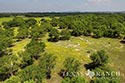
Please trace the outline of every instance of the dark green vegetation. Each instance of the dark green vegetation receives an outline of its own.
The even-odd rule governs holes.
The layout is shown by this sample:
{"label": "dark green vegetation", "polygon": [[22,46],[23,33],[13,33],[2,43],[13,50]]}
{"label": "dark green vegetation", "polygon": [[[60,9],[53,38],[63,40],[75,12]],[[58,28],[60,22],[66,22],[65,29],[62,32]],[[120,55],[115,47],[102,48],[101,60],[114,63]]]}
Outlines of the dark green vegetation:
{"label": "dark green vegetation", "polygon": [[[84,49],[88,42],[86,39],[86,44],[81,37],[86,35],[85,39],[88,38],[96,38],[91,42],[98,42],[97,40],[101,39],[102,37],[113,38],[119,40],[119,44],[121,39],[123,42],[125,38],[125,15],[123,14],[85,14],[83,15],[81,14],[77,15],[62,15],[62,17],[51,17],[50,19],[40,18],[40,20],[37,20],[37,18],[29,18],[17,16],[12,18],[12,20],[4,22],[2,22],[0,29],[0,80],[1,82],[10,83],[45,83],[43,82],[52,83],[120,83],[125,80],[124,79],[119,77],[116,75],[113,76],[109,74],[106,73],[108,72],[112,73],[115,69],[112,68],[110,62],[110,56],[106,49],[100,46],[96,47],[96,45],[94,51],[91,49],[87,49],[87,53],[91,55],[89,56],[91,57],[81,56],[80,52],[85,54],[85,50],[80,51],[81,48]],[[86,70],[89,70],[96,73],[96,72],[100,72],[106,74],[106,76],[94,76],[90,79],[86,77],[88,76],[77,75],[76,76],[77,72],[86,72]],[[23,42],[24,40],[23,48],[20,46],[15,50],[22,49],[21,51],[16,51],[16,54],[14,48],[18,43]],[[53,82],[54,75],[58,75],[59,78],[55,78],[61,80]],[[75,47],[79,47],[74,52],[73,48],[77,48]],[[109,44],[109,45],[114,42],[111,41],[107,43]],[[96,50],[97,47],[101,47],[100,49]],[[85,47],[84,48],[80,47],[81,45]],[[67,42],[70,42],[69,46]],[[64,48],[63,46],[67,46],[67,47]],[[61,51],[63,53],[58,53]],[[106,50],[101,50],[101,49],[105,49]],[[74,45],[74,43],[76,44],[78,45]],[[75,40],[72,39],[74,38]],[[79,38],[80,40],[77,39]],[[27,43],[25,42],[28,41]],[[57,46],[60,45],[59,47]]]}
{"label": "dark green vegetation", "polygon": [[43,12],[45,13],[37,12],[31,12],[27,13],[0,13],[0,17],[5,17],[16,16],[20,16],[33,17],[45,17],[49,16],[50,17],[60,16],[73,15],[77,15],[82,14],[84,13],[76,12],[65,12],[67,13],[61,12],[63,13],[59,12]]}

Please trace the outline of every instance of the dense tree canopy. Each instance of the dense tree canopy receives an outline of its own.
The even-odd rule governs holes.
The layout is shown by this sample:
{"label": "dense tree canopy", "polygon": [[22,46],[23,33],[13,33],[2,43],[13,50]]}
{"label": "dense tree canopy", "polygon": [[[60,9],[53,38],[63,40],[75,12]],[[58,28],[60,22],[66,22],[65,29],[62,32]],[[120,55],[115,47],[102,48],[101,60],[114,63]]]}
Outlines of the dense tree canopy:
{"label": "dense tree canopy", "polygon": [[44,32],[45,33],[43,28],[39,26],[35,25],[31,28],[31,30],[30,34],[31,38],[36,39],[42,38],[44,36]]}
{"label": "dense tree canopy", "polygon": [[3,56],[0,61],[0,81],[2,81],[10,77],[11,76],[13,76],[18,69],[19,67],[20,62],[17,61],[18,57],[14,55],[10,55],[6,56]]}
{"label": "dense tree canopy", "polygon": [[24,25],[24,26],[19,27],[18,32],[16,36],[17,39],[24,39],[29,37],[29,28],[28,27]]}
{"label": "dense tree canopy", "polygon": [[44,52],[45,44],[44,42],[38,41],[37,41],[33,39],[34,40],[30,40],[32,41],[24,48],[26,48],[26,52],[30,53],[32,57],[33,58],[37,59],[40,55],[41,52]]}
{"label": "dense tree canopy", "polygon": [[66,30],[62,30],[60,34],[60,39],[63,40],[69,40],[71,36],[70,31]]}
{"label": "dense tree canopy", "polygon": [[104,66],[102,65],[104,65],[108,62],[108,58],[109,58],[107,54],[106,55],[105,51],[102,50],[98,51],[98,52],[91,55],[91,57],[90,57],[93,62],[94,64],[95,62],[95,65],[99,66],[98,65]]}
{"label": "dense tree canopy", "polygon": [[41,24],[41,28],[46,32],[50,32],[53,28],[53,26],[49,23],[45,23],[45,22]]}
{"label": "dense tree canopy", "polygon": [[76,58],[70,57],[68,58],[66,58],[64,62],[64,70],[63,68],[60,72],[60,75],[63,77],[67,77],[71,78],[74,77],[74,73],[75,74],[79,71],[80,67],[81,64],[80,64],[79,60],[74,59]]}
{"label": "dense tree canopy", "polygon": [[25,21],[26,23],[29,27],[35,25],[37,22],[35,19],[31,18]]}
{"label": "dense tree canopy", "polygon": [[8,53],[7,48],[10,47],[12,44],[13,39],[12,41],[13,35],[13,29],[9,29],[5,30],[0,29],[0,56],[3,56],[7,51]]}
{"label": "dense tree canopy", "polygon": [[97,67],[104,66],[108,63],[109,59],[109,57],[104,50],[99,50],[101,51],[97,51],[97,53],[93,53],[90,57],[92,61],[92,62],[86,65],[85,65],[87,69],[95,69]]}
{"label": "dense tree canopy", "polygon": [[13,20],[8,21],[10,22],[4,22],[1,24],[5,27],[4,28],[17,27],[22,25],[25,24],[25,20],[21,17],[14,17]]}
{"label": "dense tree canopy", "polygon": [[59,40],[59,31],[57,29],[53,28],[49,33],[49,37],[51,37],[47,40],[54,42],[60,41]]}
{"label": "dense tree canopy", "polygon": [[119,38],[123,38],[125,35],[125,26],[123,22],[124,17],[121,16],[120,18],[118,15],[109,15],[111,14],[103,15],[89,14],[87,15],[83,15],[73,16],[69,17],[71,16],[65,16],[60,18],[60,28],[67,28],[73,30],[72,33],[73,36],[79,36],[83,35],[87,36],[85,35],[91,36],[97,38],[104,37]]}
{"label": "dense tree canopy", "polygon": [[51,23],[53,27],[57,27],[59,23],[59,19],[57,18],[52,18]]}
{"label": "dense tree canopy", "polygon": [[44,69],[46,73],[46,78],[50,79],[51,77],[51,73],[53,68],[55,67],[56,63],[56,59],[57,57],[51,54],[45,54],[41,56],[39,60],[39,64],[40,68]]}
{"label": "dense tree canopy", "polygon": [[3,82],[5,83],[21,83],[20,80],[21,79],[17,76],[13,76],[8,79]]}
{"label": "dense tree canopy", "polygon": [[17,73],[17,76],[19,76],[21,82],[24,82],[28,80],[32,80],[31,79],[37,83],[41,83],[43,78],[47,77],[46,76],[44,70],[40,68],[41,67],[34,65],[32,65],[27,67],[21,71]]}

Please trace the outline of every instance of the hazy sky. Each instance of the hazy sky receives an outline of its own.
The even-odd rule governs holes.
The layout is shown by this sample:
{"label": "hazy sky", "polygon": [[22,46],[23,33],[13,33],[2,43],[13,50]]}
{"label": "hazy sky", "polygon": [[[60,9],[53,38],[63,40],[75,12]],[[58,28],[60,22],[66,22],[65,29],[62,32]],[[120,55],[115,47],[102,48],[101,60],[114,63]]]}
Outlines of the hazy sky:
{"label": "hazy sky", "polygon": [[0,0],[0,12],[65,12],[72,11],[70,12],[77,11],[85,12],[90,11],[125,11],[125,0]]}

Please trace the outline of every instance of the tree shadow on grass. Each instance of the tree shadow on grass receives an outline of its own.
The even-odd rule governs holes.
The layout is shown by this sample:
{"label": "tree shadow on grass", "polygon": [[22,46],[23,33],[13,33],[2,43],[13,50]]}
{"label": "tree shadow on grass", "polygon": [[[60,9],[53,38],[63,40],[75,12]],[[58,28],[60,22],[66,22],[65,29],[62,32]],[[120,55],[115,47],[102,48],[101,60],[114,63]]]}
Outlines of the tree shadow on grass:
{"label": "tree shadow on grass", "polygon": [[125,40],[121,40],[120,43],[125,44]]}
{"label": "tree shadow on grass", "polygon": [[86,69],[87,71],[88,69],[92,70],[100,66],[101,65],[98,65],[92,62],[93,63],[85,64],[84,66]]}

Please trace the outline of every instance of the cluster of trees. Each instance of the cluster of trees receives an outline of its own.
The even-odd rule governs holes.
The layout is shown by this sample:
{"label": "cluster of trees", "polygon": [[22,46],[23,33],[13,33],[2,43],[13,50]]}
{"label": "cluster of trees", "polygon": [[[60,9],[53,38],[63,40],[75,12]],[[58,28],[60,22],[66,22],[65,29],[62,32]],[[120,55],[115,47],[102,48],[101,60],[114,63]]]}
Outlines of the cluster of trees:
{"label": "cluster of trees", "polygon": [[[101,51],[97,51],[97,53],[93,53],[90,57],[92,61],[92,62],[86,65],[85,64],[86,69],[88,69],[94,72],[95,74],[94,79],[89,82],[91,83],[120,83],[120,80],[118,75],[116,74],[113,75],[112,72],[114,72],[111,68],[107,66],[107,65],[109,61],[109,57],[104,50],[99,50]],[[98,76],[97,74],[98,72]]]}
{"label": "cluster of trees", "polygon": [[[69,16],[65,16],[58,18],[53,18],[50,22],[53,27],[59,27],[56,31],[56,29],[51,30],[50,34],[49,37],[50,35],[50,40],[53,41],[58,41],[60,39],[64,40],[68,40],[70,37],[70,35],[75,36],[81,36],[81,35],[94,37],[95,38],[107,37],[114,38],[124,38],[125,36],[125,23],[124,21],[125,17],[124,15],[116,14],[103,14],[105,15],[101,14],[86,14],[84,15]],[[59,38],[59,32],[62,31],[60,34],[62,35]]]}
{"label": "cluster of trees", "polygon": [[[92,83],[120,83],[120,80],[118,76],[116,75],[118,74],[114,74],[113,76],[112,72],[115,72],[109,67],[108,67],[109,57],[104,50],[99,50],[101,51],[97,51],[97,52],[92,54],[90,57],[92,61],[92,62],[86,65],[85,64],[86,69],[88,69],[93,72],[94,72],[94,74],[93,79],[89,82]],[[80,65],[81,65],[78,59],[77,61],[75,58],[70,57],[68,58],[64,61],[64,67],[60,72],[59,74],[64,78],[61,83],[87,83],[84,78],[82,75],[82,77],[76,74],[78,73],[80,69]]]}
{"label": "cluster of trees", "polygon": [[9,21],[10,22],[3,22],[2,24],[4,27],[5,28],[17,27],[22,25],[25,24],[25,20],[23,18],[19,17],[15,17],[16,18],[12,18],[14,19]]}
{"label": "cluster of trees", "polygon": [[70,31],[69,31],[66,29],[65,29],[60,32],[58,31],[59,30],[54,28],[50,30],[52,31],[49,32],[49,39],[47,40],[54,42],[56,42],[60,40],[69,40],[71,36]]}
{"label": "cluster of trees", "polygon": [[30,37],[29,36],[29,27],[28,27],[24,25],[25,26],[23,26],[18,29],[18,34],[17,32],[16,38],[20,40],[23,39]]}
{"label": "cluster of trees", "polygon": [[[45,60],[38,64],[37,65],[35,64],[30,65],[26,67],[20,71],[19,71],[14,75],[16,76],[12,76],[6,80],[5,79],[5,83],[15,83],[13,82],[18,83],[26,83],[24,82],[29,83],[31,83],[29,82],[34,83],[42,83],[42,80],[46,78],[47,78],[48,74],[48,71],[46,71],[46,69],[48,66],[52,68],[48,68],[50,69],[49,70],[51,70],[53,68],[53,64],[52,64],[54,61],[51,61],[54,59],[42,57],[42,59],[44,59],[49,60],[47,61],[45,61]],[[48,64],[47,65],[48,62],[49,61],[53,62]],[[52,67],[51,66],[51,63],[52,65]],[[41,65],[43,66],[38,66]],[[45,54],[44,56],[46,56]]]}
{"label": "cluster of trees", "polygon": [[26,45],[25,50],[25,52],[19,54],[22,58],[22,62],[21,67],[24,67],[33,63],[32,61],[35,59],[36,60],[40,57],[40,53],[43,52],[44,52],[45,46],[44,42],[34,40],[33,38],[30,43]]}
{"label": "cluster of trees", "polygon": [[109,57],[105,52],[104,50],[99,50],[101,51],[97,51],[97,53],[93,53],[90,57],[93,62],[92,62],[89,64],[85,65],[87,69],[95,69],[97,67],[104,66],[108,63]]}
{"label": "cluster of trees", "polygon": [[1,59],[0,62],[0,81],[3,81],[8,78],[14,75],[16,71],[17,71],[19,67],[18,68],[18,64],[17,59],[19,58],[14,55],[4,55],[4,56],[0,58]]}
{"label": "cluster of trees", "polygon": [[[21,71],[17,71],[15,74],[15,75],[13,79],[13,76],[6,80],[5,79],[5,83],[7,80],[7,83],[13,83],[10,81],[16,81],[20,83],[24,83],[30,81],[32,81],[34,83],[42,83],[43,79],[46,79],[44,78],[49,79],[51,78],[51,72],[55,66],[56,62],[56,57],[54,55],[45,53],[46,54],[41,54],[41,55],[37,61],[38,61],[37,65],[35,62],[31,64],[29,64],[23,68],[22,67]],[[19,79],[14,79],[17,78]]]}
{"label": "cluster of trees", "polygon": [[18,29],[17,33],[18,32],[16,36],[17,39],[20,40],[27,38],[37,39],[41,39],[45,34],[45,33],[49,33],[49,39],[47,40],[54,42],[56,42],[60,40],[69,40],[71,36],[71,32],[67,29],[57,30],[59,29],[53,27],[57,27],[59,24],[59,19],[55,18],[54,18],[49,22],[44,19],[41,19],[40,23],[39,21],[39,25],[36,20],[32,18],[24,20],[22,17],[15,17],[14,19],[8,22],[3,22],[2,24],[5,29],[14,29],[13,27],[19,28]]}
{"label": "cluster of trees", "polygon": [[61,70],[59,74],[60,74],[60,76],[64,78],[61,83],[86,83],[85,79],[83,78],[85,77],[79,76],[77,75],[77,71],[78,73],[79,71],[81,67],[80,68],[81,64],[78,59],[77,61],[76,59],[72,57],[69,57],[65,59],[64,64],[64,69]]}
{"label": "cluster of trees", "polygon": [[60,72],[60,75],[64,78],[71,78],[75,76],[71,73],[75,73],[78,72],[80,69],[81,62],[80,64],[79,60],[74,59],[76,58],[70,57],[68,58],[66,58],[64,62],[64,70],[63,68]]}
{"label": "cluster of trees", "polygon": [[48,23],[44,24],[43,24],[40,26],[39,27],[36,20],[32,18],[24,20],[22,17],[15,17],[14,19],[8,22],[3,22],[2,24],[4,29],[14,29],[14,27],[19,29],[18,30],[17,32],[18,32],[16,36],[17,39],[21,40],[26,38],[30,38],[37,39],[43,36],[43,34],[47,29],[50,30],[48,29],[53,27]]}
{"label": "cluster of trees", "polygon": [[[94,72],[94,76],[90,82],[91,83],[121,83],[120,79],[118,75],[118,74],[114,73],[115,71],[114,71],[107,65],[109,61],[109,57],[104,50],[100,50],[95,53],[91,54],[90,59],[91,57],[92,62],[86,65],[85,64],[86,69],[88,69],[93,72]],[[64,78],[61,83],[87,83],[84,78],[83,76],[76,75],[78,74],[76,73],[80,71],[81,63],[79,61],[72,57],[68,57],[70,58],[66,58],[63,65],[64,65],[64,68],[60,71],[59,75]],[[113,72],[114,74],[112,74]]]}
{"label": "cluster of trees", "polygon": [[11,29],[6,30],[0,29],[0,57],[4,55],[5,53],[6,55],[7,49],[7,48],[11,46],[12,44],[13,32],[12,33],[13,29],[11,32]]}
{"label": "cluster of trees", "polygon": [[[124,38],[125,36],[125,30],[124,15],[110,14],[103,15],[99,14],[87,14],[83,15],[69,16],[65,16],[58,18],[52,18],[52,20],[49,20],[41,19],[40,25],[39,26],[36,20],[32,18],[25,20],[23,18],[19,17],[17,17],[12,20],[8,22],[4,22],[1,24],[5,27],[3,28],[18,27],[19,27],[19,32],[17,36],[17,38],[21,39],[25,38],[30,37],[38,39],[43,36],[43,35],[45,32],[49,32],[50,41],[55,41],[55,42],[59,40],[69,40],[71,35],[74,36],[79,36],[83,35],[87,36],[91,36],[95,38],[107,37],[114,38]],[[58,29],[56,28],[59,27]]]}
{"label": "cluster of trees", "polygon": [[0,58],[1,59],[0,62],[0,81],[4,81],[5,79],[5,83],[12,83],[16,82],[21,83],[30,82],[30,81],[34,83],[41,83],[43,79],[48,78],[46,79],[50,79],[51,78],[51,74],[52,70],[55,66],[56,62],[56,57],[52,54],[46,53],[44,52],[45,46],[46,45],[42,42],[34,39],[32,39],[30,43],[26,45],[25,49],[26,50],[22,52],[17,55],[19,56],[11,54],[9,55],[4,56]]}
{"label": "cluster of trees", "polygon": [[110,14],[103,14],[105,15],[97,14],[88,14],[86,15],[67,16],[61,17],[59,18],[59,22],[58,27],[59,25],[60,29],[69,29],[71,31],[71,35],[75,36],[79,36],[83,35],[87,36],[91,36],[95,38],[105,37],[116,38],[123,38],[125,35],[125,24],[124,20],[125,22],[124,18],[125,19],[124,15]]}
{"label": "cluster of trees", "polygon": [[23,18],[19,17],[15,17],[14,19],[8,22],[3,22],[2,25],[3,25],[5,29],[13,29],[13,27],[14,27],[18,28],[18,32],[16,36],[17,39],[20,40],[27,38],[37,39],[41,39],[45,34],[46,33],[48,32],[49,33],[49,37],[51,37],[47,40],[51,41],[56,42],[60,40],[69,40],[71,35],[70,36],[70,31],[66,29],[65,29],[60,32],[58,29],[52,27],[56,25],[56,26],[58,25],[54,23],[57,23],[53,21],[56,19],[54,18],[55,19],[50,22],[52,23],[49,23],[49,22],[45,20],[41,20],[40,24],[37,24],[37,21],[34,19],[33,18],[25,20]]}
{"label": "cluster of trees", "polygon": [[4,80],[8,78],[14,74],[14,73],[17,69],[17,64],[16,59],[18,58],[13,56],[15,55],[12,55],[12,50],[8,48],[14,45],[12,44],[13,42],[14,33],[13,35],[13,29],[10,28],[6,29],[0,27],[0,81]]}
{"label": "cluster of trees", "polygon": [[[38,59],[40,57],[42,58],[41,56],[44,51],[45,45],[43,42],[33,39],[32,39],[30,43],[26,45],[25,50],[25,51],[20,53],[17,55],[13,55],[12,50],[11,51],[9,47],[11,47],[13,45],[14,41],[13,39],[15,38],[14,35],[14,28],[12,27],[19,27],[18,31],[19,31],[17,35],[18,38],[21,39],[27,38],[29,34],[29,30],[32,25],[30,24],[36,24],[36,20],[32,19],[25,20],[19,17],[20,18],[15,18],[11,21],[2,24],[4,25],[3,28],[0,28],[0,81],[5,81],[5,83],[15,83],[20,82],[18,83],[24,82],[24,83],[30,80],[30,79],[34,81],[34,82],[41,83],[40,81],[43,79],[40,79],[45,77],[43,76],[47,77],[46,76],[47,71],[45,71],[45,67],[44,66],[42,70],[39,66],[34,65],[34,61]],[[47,61],[45,63],[45,61],[41,63],[42,62],[38,62],[42,65],[43,64],[48,62],[51,58],[49,59],[45,58],[47,57],[42,57],[45,59],[47,59]],[[47,56],[52,57],[48,55],[46,53],[45,56]],[[49,70],[51,71],[51,67]],[[49,64],[45,65],[48,66],[48,65]],[[50,63],[49,65],[51,66]],[[21,72],[20,70],[21,68]],[[29,73],[27,73],[28,71]],[[39,72],[39,76],[38,74]],[[29,76],[27,75],[29,74]]]}

